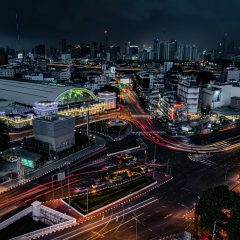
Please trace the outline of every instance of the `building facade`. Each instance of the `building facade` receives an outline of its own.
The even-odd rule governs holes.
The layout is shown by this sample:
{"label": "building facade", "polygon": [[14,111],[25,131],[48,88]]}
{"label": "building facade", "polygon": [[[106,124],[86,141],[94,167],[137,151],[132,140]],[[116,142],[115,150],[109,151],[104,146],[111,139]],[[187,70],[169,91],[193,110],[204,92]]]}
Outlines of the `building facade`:
{"label": "building facade", "polygon": [[49,115],[51,116],[46,116],[38,118],[33,119],[33,135],[35,139],[44,143],[48,143],[50,147],[50,149],[56,152],[60,152],[69,148],[73,147],[75,144],[75,121],[73,117],[56,115]]}
{"label": "building facade", "polygon": [[106,109],[107,110],[113,109],[116,108],[116,93],[112,92],[99,92],[98,94],[98,98],[100,103],[105,103],[107,104]]}
{"label": "building facade", "polygon": [[186,105],[188,109],[188,113],[191,114],[197,113],[198,111],[199,95],[200,89],[196,84],[196,79],[187,78],[187,77],[179,81],[177,90],[177,94],[181,102],[185,104]]}

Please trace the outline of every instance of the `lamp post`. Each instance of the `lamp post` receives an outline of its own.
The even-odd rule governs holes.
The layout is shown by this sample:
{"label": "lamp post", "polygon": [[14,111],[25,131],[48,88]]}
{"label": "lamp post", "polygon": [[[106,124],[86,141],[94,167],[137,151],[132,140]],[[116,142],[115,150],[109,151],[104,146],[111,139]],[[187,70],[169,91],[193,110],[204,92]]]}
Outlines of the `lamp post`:
{"label": "lamp post", "polygon": [[215,235],[216,230],[216,226],[217,222],[220,222],[220,220],[218,219],[214,221],[213,230],[212,236],[212,240],[216,239],[215,238],[215,237],[216,233]]}
{"label": "lamp post", "polygon": [[88,213],[89,209],[88,211],[89,206],[88,203],[89,205],[88,200],[88,195],[89,189],[87,187],[87,215]]}
{"label": "lamp post", "polygon": [[69,206],[70,204],[70,185],[69,172],[69,164],[71,163],[67,162],[66,161],[67,166],[68,180],[68,192]]}
{"label": "lamp post", "polygon": [[154,146],[154,168],[153,175],[153,179],[155,179],[155,170],[156,166],[155,168],[156,162],[156,143]]}
{"label": "lamp post", "polygon": [[138,238],[138,229],[137,226],[138,228],[137,224],[138,220],[137,217],[133,217],[133,218],[135,221],[135,239],[137,240]]}
{"label": "lamp post", "polygon": [[54,199],[54,192],[53,183],[53,179],[56,174],[52,175],[52,187],[53,197],[53,201]]}

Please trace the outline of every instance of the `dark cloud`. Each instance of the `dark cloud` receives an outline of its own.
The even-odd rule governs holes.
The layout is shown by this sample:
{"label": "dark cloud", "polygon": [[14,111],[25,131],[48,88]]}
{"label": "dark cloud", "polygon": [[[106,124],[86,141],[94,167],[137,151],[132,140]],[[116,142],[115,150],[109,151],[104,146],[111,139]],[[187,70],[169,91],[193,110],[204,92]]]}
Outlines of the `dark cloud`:
{"label": "dark cloud", "polygon": [[131,0],[38,0],[34,1],[26,0],[10,0],[1,2],[0,27],[0,45],[16,45],[17,34],[16,31],[16,14],[18,12],[21,38],[21,43],[24,47],[41,42],[49,44],[57,43],[62,38],[67,38],[69,42],[96,41],[101,41],[103,37],[103,30],[108,29],[110,36],[110,41],[115,42],[132,41],[138,44],[147,43],[151,43],[153,38],[157,36],[161,39],[175,38],[180,41],[192,43],[196,43],[203,47],[211,47],[227,32],[230,37],[237,40],[240,40],[240,33],[238,30],[238,24],[240,20],[240,14],[239,12],[240,2],[236,0]]}

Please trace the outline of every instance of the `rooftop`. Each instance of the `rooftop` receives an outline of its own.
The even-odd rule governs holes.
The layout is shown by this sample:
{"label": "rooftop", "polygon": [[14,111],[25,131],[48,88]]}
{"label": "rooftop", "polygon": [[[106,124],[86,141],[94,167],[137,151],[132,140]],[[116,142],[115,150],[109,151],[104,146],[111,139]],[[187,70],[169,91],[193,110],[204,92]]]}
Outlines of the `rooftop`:
{"label": "rooftop", "polygon": [[62,121],[67,119],[71,119],[73,117],[67,116],[66,116],[54,114],[55,115],[50,115],[38,118],[36,120],[46,121],[49,122],[53,122]]}
{"label": "rooftop", "polygon": [[240,109],[236,108],[233,108],[229,106],[225,106],[217,108],[216,108],[212,110],[212,112],[218,114],[218,115],[229,116],[240,115]]}

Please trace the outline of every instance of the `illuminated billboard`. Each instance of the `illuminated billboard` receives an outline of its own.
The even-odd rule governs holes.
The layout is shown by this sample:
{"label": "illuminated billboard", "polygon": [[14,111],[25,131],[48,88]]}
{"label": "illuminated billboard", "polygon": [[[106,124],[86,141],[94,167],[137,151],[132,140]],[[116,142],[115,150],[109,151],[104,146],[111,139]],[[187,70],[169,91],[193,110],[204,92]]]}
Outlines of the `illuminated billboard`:
{"label": "illuminated billboard", "polygon": [[24,159],[26,158],[21,158],[21,161],[22,165],[30,168],[34,168],[35,166],[34,162],[32,160]]}
{"label": "illuminated billboard", "polygon": [[120,81],[120,83],[125,84],[130,84],[130,78],[121,78]]}

